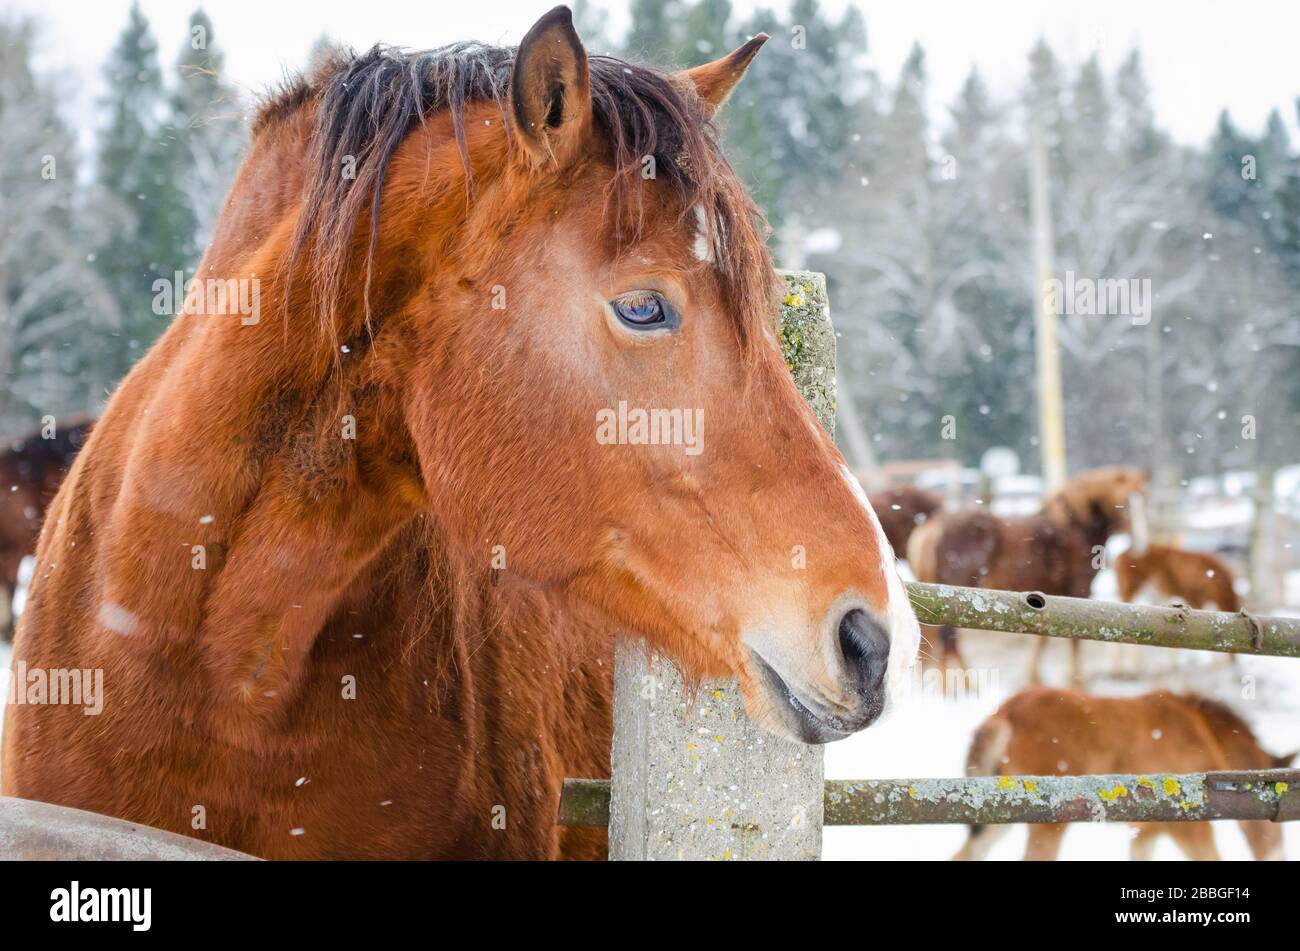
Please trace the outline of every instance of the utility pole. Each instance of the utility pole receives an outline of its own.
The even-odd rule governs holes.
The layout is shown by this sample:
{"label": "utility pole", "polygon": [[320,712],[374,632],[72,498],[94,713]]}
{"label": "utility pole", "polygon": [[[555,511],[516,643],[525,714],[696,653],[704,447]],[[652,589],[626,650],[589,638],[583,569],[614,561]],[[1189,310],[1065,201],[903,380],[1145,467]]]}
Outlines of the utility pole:
{"label": "utility pole", "polygon": [[1033,251],[1037,297],[1035,303],[1036,368],[1041,462],[1047,491],[1054,492],[1064,483],[1066,474],[1066,454],[1064,430],[1062,389],[1055,305],[1062,303],[1046,292],[1053,275],[1053,239],[1050,200],[1048,162],[1041,112],[1038,103],[1031,103],[1030,203],[1033,233]]}

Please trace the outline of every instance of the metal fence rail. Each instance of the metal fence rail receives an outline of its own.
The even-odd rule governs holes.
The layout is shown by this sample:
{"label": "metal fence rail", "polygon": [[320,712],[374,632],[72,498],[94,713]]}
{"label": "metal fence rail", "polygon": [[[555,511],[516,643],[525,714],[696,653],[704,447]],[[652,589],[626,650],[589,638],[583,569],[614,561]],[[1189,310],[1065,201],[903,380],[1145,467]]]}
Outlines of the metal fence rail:
{"label": "metal fence rail", "polygon": [[1300,618],[1256,616],[1243,612],[1237,614],[1194,610],[1184,607],[1167,607],[1052,596],[1036,592],[1013,592],[911,582],[907,587],[914,611],[922,623],[985,630],[1164,647],[1291,657],[1300,657]]}
{"label": "metal fence rail", "polygon": [[[1273,770],[1067,776],[1016,776],[828,781],[823,785],[824,824],[839,825],[1060,823],[1092,821],[1151,822],[1229,820],[1292,821],[1300,818],[1300,769]],[[1192,610],[1183,606],[1163,607],[911,582],[907,587],[918,620],[926,624],[1152,646],[1300,658],[1300,618],[1271,617]],[[564,826],[607,826],[610,814],[610,782],[605,780],[565,779],[557,821]]]}
{"label": "metal fence rail", "polygon": [[[1300,819],[1300,769],[1274,770],[1068,776],[1022,776],[826,781],[824,791],[825,825],[849,825],[1061,823],[1093,821],[1150,822],[1229,820],[1287,821]],[[607,780],[566,779],[560,803],[560,826],[600,826],[608,824],[610,788]]]}

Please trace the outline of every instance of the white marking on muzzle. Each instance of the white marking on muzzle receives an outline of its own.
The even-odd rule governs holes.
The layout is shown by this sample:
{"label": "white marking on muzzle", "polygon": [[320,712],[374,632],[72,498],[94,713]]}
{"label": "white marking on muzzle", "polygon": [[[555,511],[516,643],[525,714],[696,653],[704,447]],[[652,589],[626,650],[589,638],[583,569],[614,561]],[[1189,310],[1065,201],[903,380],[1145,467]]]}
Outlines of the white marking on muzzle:
{"label": "white marking on muzzle", "polygon": [[887,590],[886,621],[891,644],[886,676],[894,683],[915,665],[920,647],[920,630],[900,575],[892,547],[862,487],[847,466],[840,465],[841,474],[866,513],[874,528]]}

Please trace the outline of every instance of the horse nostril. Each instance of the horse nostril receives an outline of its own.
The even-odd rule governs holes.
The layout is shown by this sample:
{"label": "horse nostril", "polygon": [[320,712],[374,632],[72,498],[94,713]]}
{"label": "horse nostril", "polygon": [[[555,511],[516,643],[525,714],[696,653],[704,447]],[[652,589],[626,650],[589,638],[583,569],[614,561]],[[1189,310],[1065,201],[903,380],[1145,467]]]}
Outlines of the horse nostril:
{"label": "horse nostril", "polygon": [[848,612],[841,620],[839,627],[839,640],[846,665],[860,692],[873,692],[879,690],[884,679],[890,648],[889,637],[883,626],[862,610],[855,609]]}

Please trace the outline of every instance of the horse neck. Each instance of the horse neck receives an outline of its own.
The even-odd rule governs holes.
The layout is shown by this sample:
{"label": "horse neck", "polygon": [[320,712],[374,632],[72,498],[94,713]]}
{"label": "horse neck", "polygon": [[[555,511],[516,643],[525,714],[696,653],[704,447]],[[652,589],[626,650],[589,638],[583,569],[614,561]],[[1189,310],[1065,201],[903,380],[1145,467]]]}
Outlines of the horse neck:
{"label": "horse neck", "polygon": [[199,267],[200,275],[223,263],[244,259],[278,232],[285,230],[296,216],[308,176],[309,147],[314,119],[309,110],[302,111],[256,133],[215,224],[213,237]]}
{"label": "horse neck", "polygon": [[1250,727],[1235,711],[1218,701],[1195,694],[1182,694],[1182,700],[1200,714],[1219,741],[1229,759],[1227,766],[1234,769],[1257,768],[1268,768],[1272,766],[1273,757],[1262,748]]}
{"label": "horse neck", "polygon": [[[213,661],[237,692],[257,680],[259,695],[279,679],[281,697],[287,697],[318,631],[346,605],[359,609],[358,590],[378,590],[381,564],[452,608],[422,627],[436,641],[496,624],[498,601],[487,562],[458,565],[437,531],[428,540],[408,534],[430,506],[405,416],[401,321],[377,322],[373,345],[341,351],[314,307],[308,267],[286,295],[293,240],[307,180],[312,116],[307,109],[258,131],[199,269],[199,278],[260,278],[262,312],[256,326],[241,326],[239,318],[181,315],[117,390],[100,425],[107,451],[139,463],[97,469],[105,498],[124,495],[130,503],[115,508],[131,520],[102,535],[130,538],[150,556],[138,575],[149,579],[149,591],[115,590],[114,597],[167,624],[183,613],[186,623],[217,631]],[[464,196],[451,180],[427,186],[419,204],[385,203],[385,227],[416,229],[400,216],[423,213],[433,201],[447,227],[464,227]],[[158,507],[157,473],[168,473],[166,505],[211,555],[202,573],[175,555],[174,527],[137,515]],[[265,671],[265,631],[274,630],[287,651],[279,668]],[[411,288],[382,284],[372,292],[394,314]],[[423,134],[448,142],[445,125],[431,120]],[[362,284],[364,261],[347,276],[351,287]],[[416,162],[427,143],[421,139],[406,155]],[[207,604],[202,617],[177,606]],[[350,300],[345,312],[356,322],[359,308]]]}
{"label": "horse neck", "polygon": [[1099,545],[1104,547],[1115,530],[1115,526],[1110,517],[1096,509],[1090,504],[1089,510],[1091,517],[1086,520],[1079,516],[1069,502],[1068,489],[1062,489],[1048,498],[1040,511],[1040,516],[1055,524],[1058,528],[1077,537],[1091,548]]}
{"label": "horse neck", "polygon": [[[92,496],[123,501],[98,513],[106,537],[131,538],[148,563],[122,579],[112,597],[134,605],[156,625],[183,623],[224,631],[218,648],[237,690],[260,667],[257,622],[279,631],[286,644],[308,645],[348,589],[426,502],[396,388],[375,384],[360,354],[349,360],[330,344],[310,308],[284,298],[285,269],[305,172],[306,119],[289,119],[283,127],[261,130],[232,190],[198,272],[199,279],[259,279],[261,311],[255,324],[244,324],[238,315],[180,314],[117,390],[96,427],[100,458],[113,453],[121,464],[96,467]],[[177,524],[188,526],[187,541],[207,554],[203,572],[175,556]],[[182,606],[206,604],[202,617]],[[150,516],[162,506],[171,520]]]}

